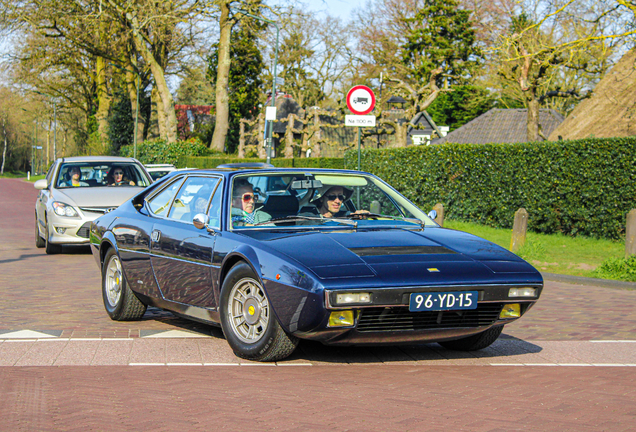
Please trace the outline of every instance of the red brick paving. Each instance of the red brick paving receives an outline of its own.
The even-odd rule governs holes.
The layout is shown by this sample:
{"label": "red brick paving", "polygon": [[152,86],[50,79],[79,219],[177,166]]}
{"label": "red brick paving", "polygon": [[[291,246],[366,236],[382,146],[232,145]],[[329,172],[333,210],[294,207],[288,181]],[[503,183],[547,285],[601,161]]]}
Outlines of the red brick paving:
{"label": "red brick paving", "polygon": [[[636,340],[636,292],[547,282],[541,301],[523,318],[507,327],[504,336],[496,345],[475,355],[455,356],[450,363],[439,347],[337,348],[302,343],[289,364],[311,361],[324,367],[140,366],[70,366],[76,364],[125,364],[129,362],[186,363],[197,357],[186,341],[138,339],[142,330],[187,329],[213,333],[213,337],[199,343],[199,355],[221,363],[233,358],[219,331],[155,310],[138,323],[113,323],[102,310],[99,271],[87,250],[66,249],[62,255],[48,256],[33,244],[35,188],[20,180],[0,179],[0,330],[59,330],[63,337],[132,338],[126,341],[98,341],[5,342],[0,345],[0,359],[6,364],[60,364],[56,366],[0,367],[0,431],[115,430],[244,430],[249,428],[285,430],[433,430],[444,428],[475,431],[524,430],[602,430],[623,431],[636,430],[635,367],[496,367],[470,366],[487,364],[504,351],[506,363],[574,362],[583,357],[613,364],[631,356],[633,344],[593,344],[580,341],[628,339]],[[127,357],[120,351],[123,346],[131,346]]]}

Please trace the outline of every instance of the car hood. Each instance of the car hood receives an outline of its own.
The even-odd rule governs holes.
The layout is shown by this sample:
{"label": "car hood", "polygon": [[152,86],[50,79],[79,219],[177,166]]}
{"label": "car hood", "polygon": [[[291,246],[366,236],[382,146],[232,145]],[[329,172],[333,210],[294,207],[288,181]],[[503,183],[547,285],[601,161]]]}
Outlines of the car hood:
{"label": "car hood", "polygon": [[54,199],[72,205],[79,207],[91,207],[100,208],[117,207],[143,190],[143,188],[130,186],[131,187],[93,187],[56,189]]}
{"label": "car hood", "polygon": [[302,233],[247,232],[246,234],[265,243],[270,247],[296,260],[308,268],[321,279],[371,278],[381,284],[408,285],[483,283],[542,283],[542,278],[536,269],[514,254],[491,242],[463,232],[440,228],[426,228],[423,232],[397,229],[389,230],[356,230]]}

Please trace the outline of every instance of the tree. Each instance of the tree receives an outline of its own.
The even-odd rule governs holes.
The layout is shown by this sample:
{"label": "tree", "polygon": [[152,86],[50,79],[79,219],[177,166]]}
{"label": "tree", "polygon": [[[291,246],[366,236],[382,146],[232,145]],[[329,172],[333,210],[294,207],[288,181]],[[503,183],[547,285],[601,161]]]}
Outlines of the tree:
{"label": "tree", "polygon": [[473,85],[465,85],[455,87],[452,92],[447,92],[441,93],[437,99],[428,107],[427,112],[432,118],[437,125],[445,125],[449,126],[451,131],[456,129],[491,109],[495,106],[496,98],[488,89]]}
{"label": "tree", "polygon": [[[264,65],[260,51],[257,45],[257,23],[251,23],[246,20],[238,24],[232,31],[230,50],[230,59],[231,65],[228,77],[228,99],[229,114],[228,118],[229,130],[227,137],[227,151],[232,154],[238,146],[239,141],[240,119],[245,118],[252,118],[259,112],[258,105],[263,83],[261,77]],[[219,44],[215,44],[209,60],[208,75],[212,81],[218,81]]]}

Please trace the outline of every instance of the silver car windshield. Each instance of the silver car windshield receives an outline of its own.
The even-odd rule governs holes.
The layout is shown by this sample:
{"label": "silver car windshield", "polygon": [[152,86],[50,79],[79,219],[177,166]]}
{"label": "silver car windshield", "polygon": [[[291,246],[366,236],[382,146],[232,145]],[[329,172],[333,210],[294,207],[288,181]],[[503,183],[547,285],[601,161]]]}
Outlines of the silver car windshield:
{"label": "silver car windshield", "polygon": [[272,173],[257,175],[234,176],[230,193],[232,197],[230,212],[231,229],[272,228],[298,228],[335,227],[391,226],[420,228],[424,226],[438,226],[426,214],[405,198],[379,179],[366,175],[351,174],[303,173]]}
{"label": "silver car windshield", "polygon": [[151,181],[138,165],[133,163],[94,162],[92,163],[64,163],[60,168],[55,184],[55,188],[90,187],[132,186],[145,187],[149,185]]}

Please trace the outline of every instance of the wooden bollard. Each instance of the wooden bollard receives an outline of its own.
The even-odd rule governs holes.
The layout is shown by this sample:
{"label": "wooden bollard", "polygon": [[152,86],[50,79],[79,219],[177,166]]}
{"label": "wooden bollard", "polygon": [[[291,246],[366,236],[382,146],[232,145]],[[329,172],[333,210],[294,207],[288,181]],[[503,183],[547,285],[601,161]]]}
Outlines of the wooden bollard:
{"label": "wooden bollard", "polygon": [[527,227],[528,219],[528,212],[523,208],[519,208],[515,213],[510,249],[513,253],[517,251],[525,244],[526,238]]}
{"label": "wooden bollard", "polygon": [[439,224],[442,228],[443,227],[444,217],[444,208],[443,204],[439,203],[437,203],[433,208],[437,213],[437,215],[435,219],[435,222]]}
{"label": "wooden bollard", "polygon": [[626,229],[625,250],[625,254],[626,258],[632,255],[636,255],[636,209],[632,209],[627,215],[626,222]]}

